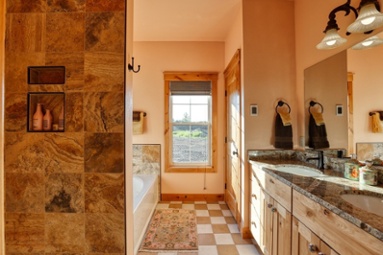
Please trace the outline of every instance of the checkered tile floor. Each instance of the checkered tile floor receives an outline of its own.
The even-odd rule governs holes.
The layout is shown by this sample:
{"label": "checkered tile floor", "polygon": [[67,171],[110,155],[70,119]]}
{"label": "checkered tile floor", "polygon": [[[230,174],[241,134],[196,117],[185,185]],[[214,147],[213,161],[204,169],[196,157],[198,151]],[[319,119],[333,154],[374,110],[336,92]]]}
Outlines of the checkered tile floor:
{"label": "checkered tile floor", "polygon": [[160,202],[157,206],[158,209],[174,208],[180,208],[192,210],[196,210],[197,219],[198,245],[198,252],[162,252],[158,253],[148,252],[139,252],[138,255],[259,255],[263,253],[257,251],[256,245],[253,245],[252,240],[242,239],[236,222],[225,202],[191,202],[187,201],[183,202],[179,201],[173,202]]}

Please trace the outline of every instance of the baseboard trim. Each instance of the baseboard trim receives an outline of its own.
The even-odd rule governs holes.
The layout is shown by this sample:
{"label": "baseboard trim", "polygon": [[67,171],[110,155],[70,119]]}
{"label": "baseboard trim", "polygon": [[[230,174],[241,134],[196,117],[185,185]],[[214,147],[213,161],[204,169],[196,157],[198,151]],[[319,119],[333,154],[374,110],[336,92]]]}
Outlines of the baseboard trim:
{"label": "baseboard trim", "polygon": [[224,194],[161,194],[161,201],[206,201],[210,202],[217,201],[224,201]]}

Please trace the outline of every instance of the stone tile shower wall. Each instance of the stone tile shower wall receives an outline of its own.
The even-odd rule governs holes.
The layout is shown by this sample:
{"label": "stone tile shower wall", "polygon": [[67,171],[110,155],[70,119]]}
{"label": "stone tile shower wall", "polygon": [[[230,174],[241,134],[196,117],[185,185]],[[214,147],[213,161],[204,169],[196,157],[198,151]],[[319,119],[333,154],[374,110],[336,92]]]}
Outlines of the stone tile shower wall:
{"label": "stone tile shower wall", "polygon": [[[125,250],[124,181],[124,71],[125,23],[125,0],[6,0],[7,13],[6,22],[5,101],[5,235],[6,255],[27,254],[106,254],[123,255]],[[65,132],[57,133],[53,132],[39,133],[27,132],[27,92],[64,92],[66,97],[65,112]],[[66,81],[64,85],[27,85],[27,66],[66,66]]]}
{"label": "stone tile shower wall", "polygon": [[151,144],[133,144],[133,174],[150,174],[161,175],[161,145],[157,144],[149,145]]}

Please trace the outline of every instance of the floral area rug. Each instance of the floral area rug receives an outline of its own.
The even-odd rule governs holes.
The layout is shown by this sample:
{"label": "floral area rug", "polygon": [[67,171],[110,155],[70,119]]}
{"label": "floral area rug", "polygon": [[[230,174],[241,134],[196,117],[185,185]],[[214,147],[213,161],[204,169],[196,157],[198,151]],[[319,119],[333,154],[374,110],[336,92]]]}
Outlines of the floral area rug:
{"label": "floral area rug", "polygon": [[198,239],[196,218],[196,214],[194,210],[177,209],[157,209],[153,215],[141,245],[141,251],[164,251],[175,250],[179,251],[198,250],[198,245],[197,241]]}

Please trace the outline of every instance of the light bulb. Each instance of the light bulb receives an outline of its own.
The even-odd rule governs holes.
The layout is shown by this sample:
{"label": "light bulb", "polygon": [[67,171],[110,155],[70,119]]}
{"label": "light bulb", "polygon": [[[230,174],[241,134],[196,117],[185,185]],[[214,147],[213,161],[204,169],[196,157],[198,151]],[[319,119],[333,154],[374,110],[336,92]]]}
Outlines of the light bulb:
{"label": "light bulb", "polygon": [[370,46],[373,42],[373,40],[368,41],[362,42],[362,45],[368,47],[366,46]]}
{"label": "light bulb", "polygon": [[364,25],[368,25],[374,22],[375,18],[376,17],[368,17],[370,18],[366,18],[362,20],[361,19],[361,23]]}
{"label": "light bulb", "polygon": [[336,40],[329,40],[331,41],[327,41],[326,44],[329,46],[331,46],[335,44],[336,42]]}

